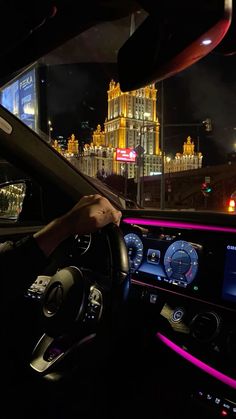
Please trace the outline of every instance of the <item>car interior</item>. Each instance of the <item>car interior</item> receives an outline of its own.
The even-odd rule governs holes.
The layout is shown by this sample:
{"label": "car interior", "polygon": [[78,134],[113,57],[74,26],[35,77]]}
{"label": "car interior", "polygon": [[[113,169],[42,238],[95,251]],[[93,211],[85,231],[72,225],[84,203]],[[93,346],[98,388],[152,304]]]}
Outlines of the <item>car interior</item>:
{"label": "car interior", "polygon": [[[2,355],[4,418],[9,419],[21,414],[25,418],[118,418],[131,416],[164,419],[209,417],[236,417],[236,214],[212,210],[145,208],[128,199],[125,208],[118,193],[82,172],[64,156],[57,152],[43,136],[28,126],[8,109],[0,104],[0,242],[17,241],[36,232],[53,219],[65,213],[84,195],[101,194],[123,213],[120,226],[108,225],[95,233],[69,237],[50,255],[46,268],[24,288],[24,269],[19,260],[19,277],[14,277],[2,278]],[[132,91],[153,83],[160,83],[179,74],[214,52],[223,56],[232,56],[236,50],[235,0],[164,1],[160,0],[74,2],[61,0],[33,3],[9,0],[2,2],[1,8],[6,20],[0,27],[1,41],[0,89],[40,59],[57,60],[63,44],[71,53],[74,38],[83,39],[88,50],[100,40],[104,54],[113,41],[107,38],[107,30],[120,21],[121,45],[115,37],[113,49],[117,63],[116,72],[123,92]],[[135,13],[141,21],[127,38],[124,21]],[[204,39],[211,39],[211,43],[203,44]],[[76,54],[83,53],[82,47]]]}

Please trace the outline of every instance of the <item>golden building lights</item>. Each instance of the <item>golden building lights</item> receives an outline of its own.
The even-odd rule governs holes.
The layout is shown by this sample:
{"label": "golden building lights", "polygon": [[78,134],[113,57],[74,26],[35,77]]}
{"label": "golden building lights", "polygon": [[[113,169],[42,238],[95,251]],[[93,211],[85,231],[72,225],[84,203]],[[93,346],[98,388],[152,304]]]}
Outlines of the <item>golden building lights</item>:
{"label": "golden building lights", "polygon": [[[104,124],[104,131],[99,123],[93,132],[90,144],[85,144],[82,149],[79,149],[79,143],[74,134],[68,138],[67,149],[63,154],[68,158],[73,160],[73,163],[83,172],[91,176],[96,177],[100,172],[106,175],[115,174],[125,175],[129,178],[137,179],[139,169],[137,163],[128,164],[126,168],[122,162],[116,160],[116,149],[135,148],[141,145],[144,149],[142,157],[143,161],[142,171],[140,177],[147,176],[161,172],[162,164],[162,152],[160,148],[160,125],[157,115],[157,90],[154,83],[142,88],[128,92],[121,91],[119,82],[111,80],[109,84],[109,88],[107,92],[107,114]],[[174,158],[164,155],[164,172],[172,172],[195,169],[202,167],[202,154],[194,151],[194,143],[189,135],[183,145],[183,153],[176,153]],[[62,152],[58,143],[54,141],[53,147]]]}

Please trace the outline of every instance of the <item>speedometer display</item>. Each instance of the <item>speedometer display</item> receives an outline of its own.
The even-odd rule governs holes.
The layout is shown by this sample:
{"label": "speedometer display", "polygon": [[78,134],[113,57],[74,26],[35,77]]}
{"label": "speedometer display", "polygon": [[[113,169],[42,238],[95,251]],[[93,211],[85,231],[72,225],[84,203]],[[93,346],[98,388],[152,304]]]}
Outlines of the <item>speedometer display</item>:
{"label": "speedometer display", "polygon": [[169,246],[165,254],[164,259],[164,265],[166,273],[168,277],[171,281],[173,283],[177,282],[180,286],[180,283],[185,284],[190,284],[196,276],[198,268],[198,255],[196,251],[193,246],[189,243],[182,240],[178,240]]}
{"label": "speedometer display", "polygon": [[138,235],[134,233],[130,233],[126,235],[125,234],[124,238],[128,251],[130,266],[131,270],[137,270],[139,267],[142,261],[143,257],[143,245],[142,241]]}

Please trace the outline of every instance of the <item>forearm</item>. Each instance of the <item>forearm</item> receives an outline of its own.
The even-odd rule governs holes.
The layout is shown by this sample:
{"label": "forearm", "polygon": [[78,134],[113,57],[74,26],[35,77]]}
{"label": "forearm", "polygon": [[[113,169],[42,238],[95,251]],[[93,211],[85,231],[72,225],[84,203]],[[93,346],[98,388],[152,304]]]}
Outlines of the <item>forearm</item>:
{"label": "forearm", "polygon": [[68,222],[64,222],[64,217],[61,217],[54,220],[47,225],[39,231],[34,234],[34,237],[38,245],[47,258],[51,254],[60,243],[71,235],[71,228]]}

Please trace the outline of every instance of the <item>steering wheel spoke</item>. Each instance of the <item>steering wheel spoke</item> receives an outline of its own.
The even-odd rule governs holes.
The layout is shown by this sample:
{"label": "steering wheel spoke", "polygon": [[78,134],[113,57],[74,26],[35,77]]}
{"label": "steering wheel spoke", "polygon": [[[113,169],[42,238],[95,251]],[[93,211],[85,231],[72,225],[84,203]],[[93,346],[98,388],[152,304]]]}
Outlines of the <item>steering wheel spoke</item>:
{"label": "steering wheel spoke", "polygon": [[99,236],[105,244],[104,261],[100,262],[105,265],[109,259],[109,268],[105,270],[107,274],[102,274],[92,269],[85,269],[74,266],[68,266],[56,272],[52,277],[46,288],[42,304],[42,320],[44,332],[34,348],[30,365],[35,372],[49,379],[54,380],[68,374],[68,370],[73,369],[73,365],[78,359],[81,348],[93,341],[102,328],[100,324],[107,324],[106,319],[112,315],[112,303],[115,298],[120,303],[123,299],[124,294],[123,290],[125,278],[129,278],[129,264],[127,250],[122,234],[117,226],[110,226],[102,231]]}

